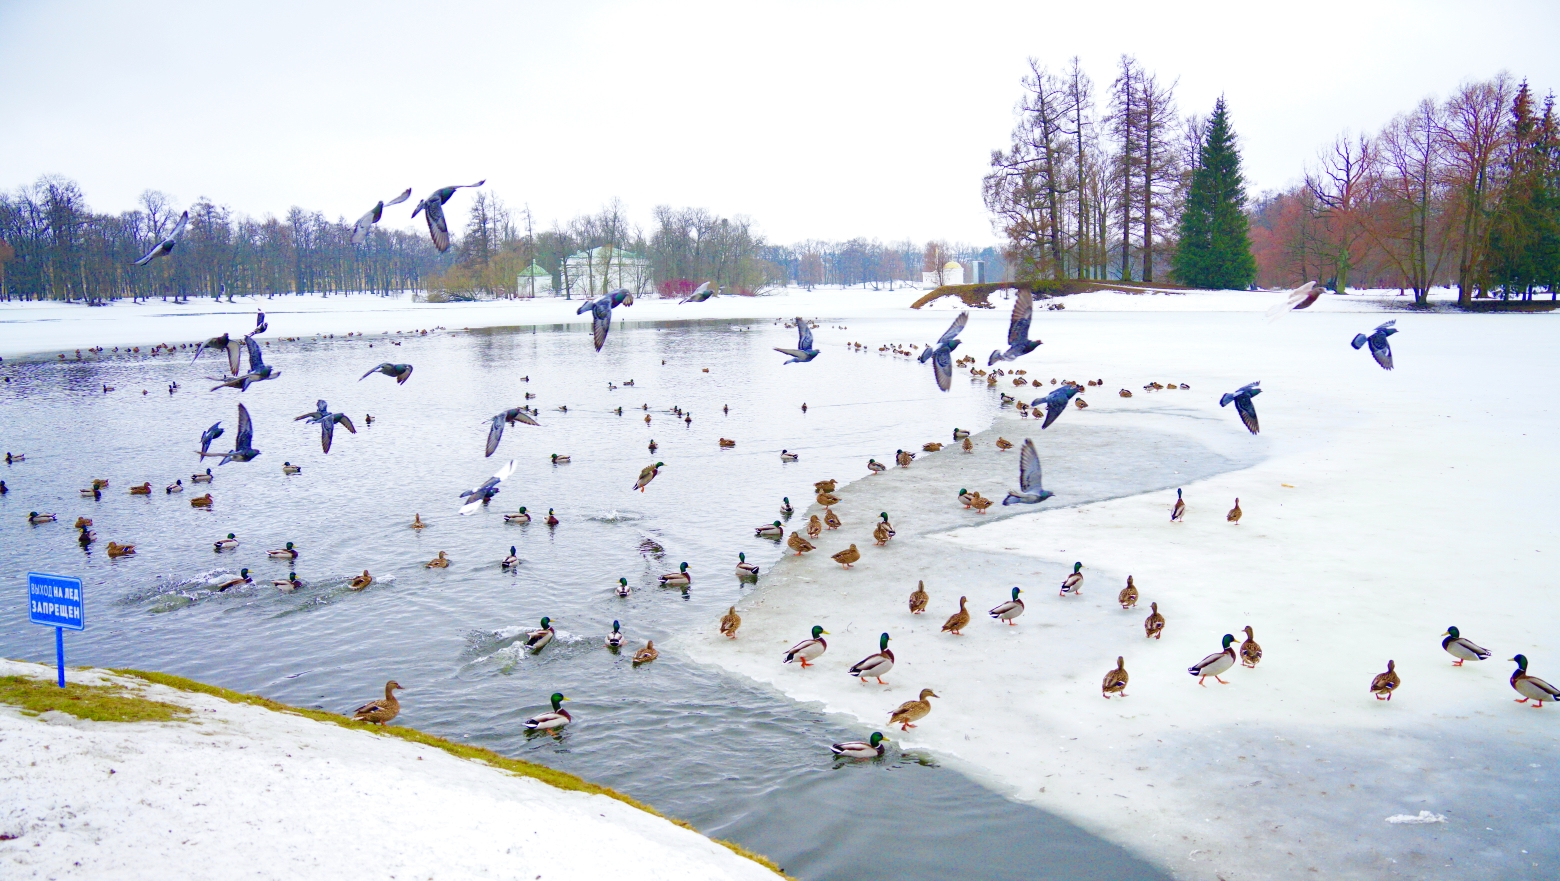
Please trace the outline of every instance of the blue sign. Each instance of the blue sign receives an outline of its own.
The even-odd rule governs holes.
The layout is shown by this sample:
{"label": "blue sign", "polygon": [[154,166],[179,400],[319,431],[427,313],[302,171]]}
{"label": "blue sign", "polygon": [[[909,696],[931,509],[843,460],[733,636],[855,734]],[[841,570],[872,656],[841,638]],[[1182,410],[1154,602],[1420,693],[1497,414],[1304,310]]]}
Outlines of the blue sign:
{"label": "blue sign", "polygon": [[80,631],[84,629],[84,609],[82,583],[80,579],[71,577],[28,572],[29,598],[29,618],[32,623]]}

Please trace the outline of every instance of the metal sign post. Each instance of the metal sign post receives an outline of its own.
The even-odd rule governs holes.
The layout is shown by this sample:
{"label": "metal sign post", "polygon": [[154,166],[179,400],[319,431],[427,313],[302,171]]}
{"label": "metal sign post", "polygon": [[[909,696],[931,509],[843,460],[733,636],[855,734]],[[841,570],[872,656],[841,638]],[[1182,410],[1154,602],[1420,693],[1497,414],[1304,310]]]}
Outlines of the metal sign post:
{"label": "metal sign post", "polygon": [[29,620],[33,623],[55,628],[59,688],[65,688],[65,673],[63,629],[84,630],[84,608],[82,582],[77,578],[33,572],[28,572],[29,600]]}

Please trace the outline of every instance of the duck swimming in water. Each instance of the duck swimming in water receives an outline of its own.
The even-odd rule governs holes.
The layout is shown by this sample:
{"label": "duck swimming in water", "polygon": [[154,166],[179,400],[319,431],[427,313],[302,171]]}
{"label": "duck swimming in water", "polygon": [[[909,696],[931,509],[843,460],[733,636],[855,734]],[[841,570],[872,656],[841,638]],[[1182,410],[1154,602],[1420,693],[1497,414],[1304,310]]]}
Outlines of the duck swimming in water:
{"label": "duck swimming in water", "polygon": [[685,562],[681,562],[678,572],[660,575],[660,584],[663,586],[681,586],[685,587],[691,584],[691,574],[688,572],[689,564]]}
{"label": "duck swimming in water", "polygon": [[521,506],[517,512],[506,514],[504,518],[506,522],[525,524],[531,522],[531,517],[524,506]]}
{"label": "duck swimming in water", "polygon": [[509,550],[509,555],[504,558],[501,562],[501,568],[506,569],[512,569],[517,568],[520,562],[516,551],[516,546],[512,546]]}
{"label": "duck swimming in water", "polygon": [[217,552],[234,550],[238,548],[240,544],[236,538],[234,533],[228,533],[226,537],[215,541],[214,548]]}
{"label": "duck swimming in water", "polygon": [[247,568],[243,568],[237,576],[229,576],[223,579],[218,580],[213,586],[216,591],[223,592],[231,588],[244,584],[248,584],[252,583],[252,579]]}
{"label": "duck swimming in water", "polygon": [[527,632],[525,647],[534,652],[538,652],[554,639],[555,632],[551,624],[551,619],[544,616],[540,621],[539,629]]}
{"label": "duck swimming in water", "polygon": [[49,513],[42,513],[34,511],[29,513],[28,518],[29,523],[35,525],[55,522],[57,518],[55,514]]}
{"label": "duck swimming in water", "polygon": [[614,589],[618,597],[625,598],[629,597],[631,593],[631,588],[626,578],[620,578],[618,584]]}
{"label": "duck swimming in water", "polygon": [[372,584],[374,579],[366,568],[362,574],[353,578],[349,584],[349,588],[355,591],[359,591],[364,589]]}
{"label": "duck swimming in water", "polygon": [[620,622],[614,619],[612,629],[606,637],[605,644],[610,648],[616,649],[622,646],[625,640],[624,636],[620,630]]}
{"label": "duck swimming in water", "polygon": [[297,558],[299,553],[295,548],[293,542],[287,542],[284,548],[269,551],[267,556],[273,559],[286,559],[293,560]]}
{"label": "duck swimming in water", "polygon": [[284,593],[289,593],[303,586],[302,582],[298,579],[295,572],[290,572],[285,580],[273,580],[272,584]]}

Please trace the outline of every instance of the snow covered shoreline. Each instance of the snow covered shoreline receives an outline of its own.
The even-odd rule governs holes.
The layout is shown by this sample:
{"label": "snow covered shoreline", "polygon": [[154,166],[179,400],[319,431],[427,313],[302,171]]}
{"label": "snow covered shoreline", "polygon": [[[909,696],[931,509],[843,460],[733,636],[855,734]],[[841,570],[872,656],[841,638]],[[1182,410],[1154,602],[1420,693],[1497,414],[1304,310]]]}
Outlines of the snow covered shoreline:
{"label": "snow covered shoreline", "polygon": [[[1549,625],[1556,530],[1551,513],[1560,473],[1545,445],[1560,426],[1549,389],[1556,327],[1541,316],[1398,315],[1397,370],[1385,373],[1347,341],[1380,317],[1300,313],[1270,326],[1257,314],[1186,311],[1147,318],[1077,314],[1069,297],[1066,313],[1036,316],[1045,347],[1017,364],[1032,376],[1107,380],[1049,430],[1010,414],[1000,417],[969,457],[952,446],[882,475],[815,475],[853,480],[836,491],[845,528],[824,534],[813,555],[783,559],[740,606],[744,628],[733,642],[708,629],[675,647],[856,720],[905,747],[932,752],[986,783],[1138,851],[1181,879],[1441,876],[1448,865],[1485,877],[1553,877],[1559,862],[1553,788],[1560,719],[1513,702],[1507,658],[1523,651],[1539,676],[1560,677],[1560,642]],[[1174,429],[1214,449],[1247,444],[1260,461],[1185,484],[1187,522],[1169,523],[1174,488],[1080,504],[1053,456],[1072,456],[1092,436],[1103,449],[1121,431]],[[1036,439],[1055,500],[999,519],[962,509],[954,497],[964,485],[996,500],[1016,484],[1017,452],[995,452],[995,437]],[[1249,623],[1266,653],[1256,670],[1237,667],[1201,689],[1186,669]],[[861,684],[844,670],[873,651],[884,630],[898,659],[885,687]],[[1218,394],[1259,379],[1262,435],[1250,438]],[[781,652],[816,624],[831,632],[829,651],[808,671],[780,663]],[[1494,651],[1493,659],[1454,669],[1439,640],[1448,624]],[[938,692],[930,715],[907,733],[887,726],[888,711],[926,686]],[[1394,659],[1404,684],[1391,703],[1373,700],[1366,687]],[[1101,699],[1098,683],[1121,655],[1132,678],[1125,698]],[[1009,628],[984,615],[1021,585],[1028,612]],[[878,511],[887,509],[899,534],[886,548],[873,548],[869,533]],[[962,638],[938,630],[966,594],[973,619]],[[949,439],[947,426],[906,426],[905,448]],[[1083,594],[1059,598],[1056,589],[1076,560],[1086,567]],[[1155,600],[1168,621],[1162,640],[1145,640],[1143,622]],[[932,599],[926,616],[910,616],[906,597],[923,578]],[[864,557],[849,571],[827,558],[853,541]],[[1386,819],[1429,809],[1446,823],[1390,824]],[[1130,612],[1115,603],[1129,574],[1142,597]],[[951,483],[940,469],[948,456],[974,461]],[[1143,392],[1144,383],[1174,381],[1192,390]],[[1238,527],[1224,520],[1237,495],[1245,515]]]}
{"label": "snow covered shoreline", "polygon": [[[569,791],[419,743],[91,669],[69,671],[72,682],[122,685],[151,699],[190,708],[187,720],[167,722],[94,722],[53,711],[34,717],[0,704],[0,865],[6,878],[340,878],[367,874],[377,877],[457,878],[490,877],[518,878],[607,877],[631,870],[637,878],[773,879],[776,873],[687,828],[605,795]],[[0,675],[52,680],[50,667],[0,659]]]}

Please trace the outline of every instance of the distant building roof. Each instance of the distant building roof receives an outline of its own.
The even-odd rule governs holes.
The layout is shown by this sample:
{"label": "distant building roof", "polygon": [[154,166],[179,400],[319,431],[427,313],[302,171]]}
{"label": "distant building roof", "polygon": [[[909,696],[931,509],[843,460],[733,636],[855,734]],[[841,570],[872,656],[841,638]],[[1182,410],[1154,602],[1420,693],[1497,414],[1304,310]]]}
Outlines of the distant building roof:
{"label": "distant building roof", "polygon": [[528,267],[519,272],[519,277],[523,278],[530,277],[551,277],[551,272],[542,268],[533,260]]}

